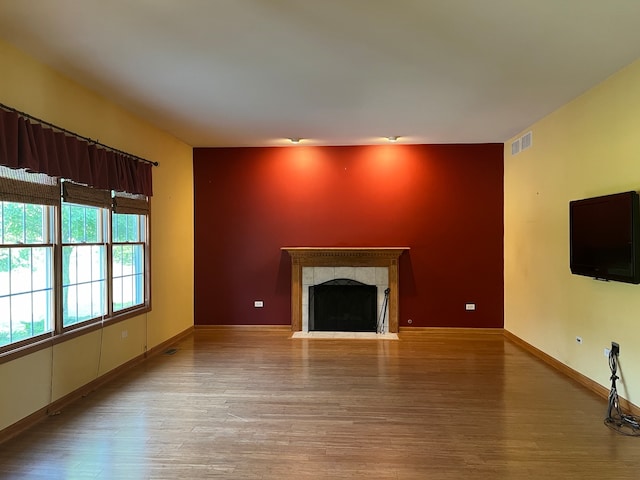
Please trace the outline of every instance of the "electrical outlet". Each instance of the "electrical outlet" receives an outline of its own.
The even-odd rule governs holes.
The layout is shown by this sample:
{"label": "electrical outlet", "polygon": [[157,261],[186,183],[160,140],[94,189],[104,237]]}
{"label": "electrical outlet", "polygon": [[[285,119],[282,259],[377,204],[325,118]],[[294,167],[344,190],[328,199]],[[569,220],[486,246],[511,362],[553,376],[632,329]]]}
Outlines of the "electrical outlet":
{"label": "electrical outlet", "polygon": [[576,336],[576,342],[581,345],[583,342],[583,340],[581,336]]}
{"label": "electrical outlet", "polygon": [[610,349],[605,347],[604,350],[604,357],[609,358],[610,354]]}
{"label": "electrical outlet", "polygon": [[257,308],[263,308],[264,306],[264,302],[260,300],[256,300],[258,301],[254,301],[254,307]]}
{"label": "electrical outlet", "polygon": [[614,342],[612,342],[611,345],[611,350],[614,356],[615,354],[616,356],[620,354],[620,348],[618,343]]}
{"label": "electrical outlet", "polygon": [[122,330],[121,334],[121,338],[123,338],[123,339],[128,337],[128,331],[126,330]]}
{"label": "electrical outlet", "polygon": [[476,309],[476,304],[474,303],[466,303],[465,306],[465,310],[468,311],[475,311]]}

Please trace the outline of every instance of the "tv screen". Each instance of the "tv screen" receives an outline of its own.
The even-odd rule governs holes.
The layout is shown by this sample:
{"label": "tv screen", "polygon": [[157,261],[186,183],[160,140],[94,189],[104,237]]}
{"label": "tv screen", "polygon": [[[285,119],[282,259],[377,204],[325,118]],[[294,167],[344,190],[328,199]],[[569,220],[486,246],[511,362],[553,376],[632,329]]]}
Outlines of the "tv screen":
{"label": "tv screen", "polygon": [[636,284],[640,283],[639,253],[638,248],[640,244],[640,223],[638,201],[638,194],[633,191],[573,201],[570,202],[570,269],[573,274],[583,275],[603,280],[611,280]]}

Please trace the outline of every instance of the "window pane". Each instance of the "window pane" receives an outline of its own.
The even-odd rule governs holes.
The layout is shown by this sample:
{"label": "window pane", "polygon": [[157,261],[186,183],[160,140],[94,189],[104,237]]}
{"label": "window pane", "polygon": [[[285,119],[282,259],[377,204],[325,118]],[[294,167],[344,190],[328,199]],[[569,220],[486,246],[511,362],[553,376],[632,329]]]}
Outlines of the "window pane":
{"label": "window pane", "polygon": [[112,263],[113,263],[112,270],[112,274],[114,278],[120,277],[122,276],[123,254],[123,245],[114,245],[112,249],[112,256],[113,254]]}
{"label": "window pane", "polygon": [[62,239],[63,243],[98,243],[102,242],[104,225],[103,218],[103,213],[104,209],[97,207],[69,204],[62,204]]}
{"label": "window pane", "polygon": [[106,299],[105,288],[106,282],[102,281],[98,282],[93,282],[90,284],[91,288],[92,310],[92,317],[94,318],[102,316],[106,311]]}
{"label": "window pane", "polygon": [[63,243],[69,243],[71,238],[71,206],[67,204],[63,204],[61,210],[61,237]]}
{"label": "window pane", "polygon": [[83,207],[85,216],[84,220],[85,222],[85,233],[84,242],[100,242],[99,213],[99,209],[92,207]]}
{"label": "window pane", "polygon": [[86,283],[77,285],[77,311],[78,321],[84,321],[93,318],[93,310],[92,293],[91,284]]}
{"label": "window pane", "polygon": [[63,326],[67,326],[72,325],[78,322],[77,307],[77,287],[74,285],[72,285],[67,287],[63,287]]}
{"label": "window pane", "polygon": [[41,247],[39,248],[32,248],[32,278],[33,290],[43,290],[51,287],[51,250],[48,248]]}
{"label": "window pane", "polygon": [[140,217],[139,215],[129,214],[127,217],[127,240],[130,242],[135,242],[140,241],[139,234],[139,229]]}
{"label": "window pane", "polygon": [[123,277],[122,282],[122,289],[123,293],[122,302],[122,308],[128,308],[134,304],[134,291],[133,280],[131,276],[126,276],[128,277]]}
{"label": "window pane", "polygon": [[63,326],[68,326],[94,318],[100,317],[106,314],[106,247],[102,245],[76,245],[63,247]]}
{"label": "window pane", "polygon": [[114,277],[112,283],[113,293],[112,291],[113,299],[113,310],[116,311],[123,309],[123,292],[122,277]]}
{"label": "window pane", "polygon": [[11,332],[10,313],[10,298],[7,296],[0,296],[0,347],[11,343],[10,332]]}
{"label": "window pane", "polygon": [[48,290],[35,292],[33,294],[33,312],[34,332],[35,336],[53,330],[52,311],[52,290]]}
{"label": "window pane", "polygon": [[68,204],[63,204],[62,209],[62,237],[63,243],[95,243],[101,241],[103,224],[102,219],[102,209],[97,207]]}
{"label": "window pane", "polygon": [[26,239],[26,243],[43,243],[45,238],[45,225],[44,221],[45,217],[45,206],[40,205],[25,204],[25,216],[26,230],[25,235]]}
{"label": "window pane", "polygon": [[131,245],[122,245],[122,272],[123,276],[126,275],[130,275],[134,273],[134,267],[133,246]]}
{"label": "window pane", "polygon": [[113,270],[113,307],[114,311],[120,310],[144,303],[144,244],[129,244],[127,245],[114,245]]}
{"label": "window pane", "polygon": [[142,273],[134,277],[135,284],[134,297],[134,303],[137,305],[144,304],[144,274]]}
{"label": "window pane", "polygon": [[1,202],[3,211],[3,239],[5,244],[9,244],[24,243],[25,239],[24,232],[24,204],[9,202]]}
{"label": "window pane", "polygon": [[12,340],[13,342],[23,340],[32,336],[33,336],[31,321],[32,319],[32,296],[30,292],[26,294],[15,295],[11,297],[11,308]]}
{"label": "window pane", "polygon": [[127,235],[126,232],[127,226],[126,219],[126,215],[122,214],[115,214],[114,212],[113,217],[113,233],[112,238],[114,242],[126,242]]}
{"label": "window pane", "polygon": [[91,282],[92,274],[92,270],[94,266],[92,260],[92,246],[77,246],[75,247],[71,247],[73,253],[70,258],[71,280],[75,283]]}
{"label": "window pane", "polygon": [[121,214],[113,213],[113,233],[112,238],[114,242],[124,243],[125,242],[139,242],[141,239],[140,228],[142,220],[142,216],[137,214]]}
{"label": "window pane", "polygon": [[77,247],[70,246],[66,246],[62,248],[63,266],[63,274],[62,278],[63,286],[66,286],[76,282],[76,274],[75,270],[76,262],[76,255],[75,250]]}
{"label": "window pane", "polygon": [[95,245],[91,247],[91,281],[104,281],[106,278],[106,250],[105,246],[99,245]]}
{"label": "window pane", "polygon": [[10,261],[9,263],[10,254],[8,248],[0,248],[0,297],[10,294],[10,274],[9,269]]}
{"label": "window pane", "polygon": [[32,290],[31,277],[31,248],[12,248],[10,255],[10,289],[12,294],[27,292]]}
{"label": "window pane", "polygon": [[71,206],[70,211],[70,243],[80,243],[85,242],[84,215],[84,207],[76,206]]}
{"label": "window pane", "polygon": [[133,250],[133,261],[135,266],[134,271],[136,274],[140,274],[144,272],[144,252],[142,244],[136,244],[132,246]]}

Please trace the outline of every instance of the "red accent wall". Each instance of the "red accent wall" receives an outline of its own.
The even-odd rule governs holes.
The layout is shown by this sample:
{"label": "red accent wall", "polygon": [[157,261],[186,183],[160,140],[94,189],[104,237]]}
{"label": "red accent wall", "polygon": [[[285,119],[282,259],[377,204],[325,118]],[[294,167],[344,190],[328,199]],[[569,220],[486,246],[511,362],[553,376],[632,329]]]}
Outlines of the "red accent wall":
{"label": "red accent wall", "polygon": [[[474,327],[503,327],[503,144],[480,144],[476,145],[397,145],[328,147],[194,148],[195,235],[195,325],[257,324],[262,325],[290,324],[290,258],[279,249],[284,246],[408,246],[411,250],[401,255],[399,267],[399,291],[400,326],[411,326]],[[465,311],[465,302],[477,303],[476,311]],[[254,308],[253,300],[264,300],[264,308]]]}

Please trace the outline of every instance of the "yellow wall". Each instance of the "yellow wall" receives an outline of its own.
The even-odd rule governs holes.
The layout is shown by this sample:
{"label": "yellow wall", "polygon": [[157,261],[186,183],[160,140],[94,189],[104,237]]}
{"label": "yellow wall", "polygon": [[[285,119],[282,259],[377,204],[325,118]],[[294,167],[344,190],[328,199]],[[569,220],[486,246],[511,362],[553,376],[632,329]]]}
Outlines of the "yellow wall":
{"label": "yellow wall", "polygon": [[31,414],[120,365],[191,327],[193,323],[193,208],[192,148],[135,117],[116,105],[67,79],[4,42],[0,40],[0,102],[87,137],[99,139],[102,143],[160,163],[160,167],[153,169],[154,195],[151,202],[152,288],[152,312],[118,323],[10,362],[0,365],[0,430]]}
{"label": "yellow wall", "polygon": [[[568,204],[570,200],[631,190],[640,190],[640,61],[637,61],[604,82],[525,130],[533,133],[532,148],[511,157],[511,140],[505,144],[505,253],[505,328],[520,338],[595,381],[608,388],[610,371],[603,351],[613,340],[620,344],[620,365],[622,381],[618,392],[636,405],[640,405],[640,286],[613,282],[602,282],[571,274],[569,268]],[[576,341],[577,335],[584,340],[580,346]]]}

